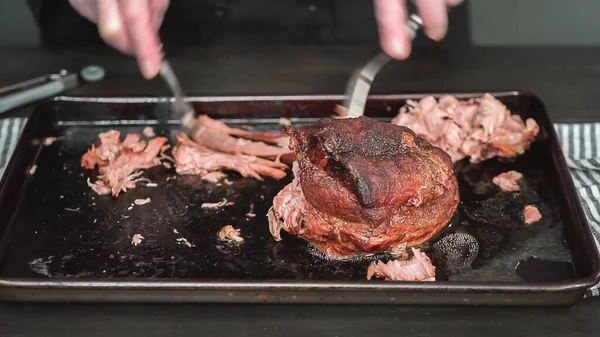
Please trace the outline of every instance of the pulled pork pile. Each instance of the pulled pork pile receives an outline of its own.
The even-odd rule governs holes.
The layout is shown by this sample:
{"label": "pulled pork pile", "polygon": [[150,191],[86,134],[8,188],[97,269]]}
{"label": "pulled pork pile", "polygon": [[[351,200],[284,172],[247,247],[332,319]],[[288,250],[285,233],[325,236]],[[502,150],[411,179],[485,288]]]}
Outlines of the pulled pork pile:
{"label": "pulled pork pile", "polygon": [[96,192],[101,195],[106,195],[111,194],[116,197],[121,192],[134,188],[139,177],[142,173],[141,170],[160,165],[162,159],[166,158],[163,153],[168,147],[166,138],[162,137],[154,138],[148,141],[141,140],[139,134],[128,134],[121,143],[120,132],[115,130],[111,130],[98,135],[98,145],[94,144],[81,159],[81,166],[92,171],[97,165],[100,173],[96,182],[92,183],[88,180],[88,185]]}
{"label": "pulled pork pile", "polygon": [[203,114],[194,121],[191,137],[182,133],[176,135],[177,143],[172,153],[176,163],[176,173],[181,174],[192,174],[199,175],[207,181],[215,181],[214,172],[224,170],[236,171],[245,177],[250,177],[263,181],[262,175],[278,179],[285,177],[288,166],[281,162],[281,158],[293,156],[293,152],[285,148],[267,143],[287,145],[289,137],[278,133],[254,132],[229,127],[224,123],[212,119]]}
{"label": "pulled pork pile", "polygon": [[335,258],[384,251],[391,251],[400,246],[410,247],[424,242],[447,226],[456,209],[459,199],[457,181],[453,173],[452,161],[446,153],[417,136],[407,128],[374,120],[366,117],[348,119],[324,119],[305,127],[288,127],[284,129],[291,137],[290,145],[296,152],[297,161],[294,165],[294,180],[274,198],[273,205],[268,214],[270,230],[275,240],[280,240],[280,229],[304,238],[330,258]]}
{"label": "pulled pork pile", "polygon": [[410,128],[418,135],[447,152],[454,162],[458,161],[466,157],[470,157],[471,162],[479,162],[495,157],[508,159],[513,158],[524,153],[539,132],[539,126],[533,119],[529,118],[525,122],[517,115],[512,115],[505,105],[490,94],[486,94],[482,98],[465,101],[460,101],[452,96],[444,96],[438,101],[432,96],[425,97],[417,102],[411,100],[400,112],[391,123]]}

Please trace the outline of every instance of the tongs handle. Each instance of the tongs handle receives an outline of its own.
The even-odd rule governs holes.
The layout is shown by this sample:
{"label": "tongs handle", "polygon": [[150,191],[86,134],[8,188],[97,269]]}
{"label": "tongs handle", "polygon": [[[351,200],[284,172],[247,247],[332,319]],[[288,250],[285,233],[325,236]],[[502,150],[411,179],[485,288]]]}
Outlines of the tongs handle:
{"label": "tongs handle", "polygon": [[[347,117],[358,117],[363,115],[368,95],[373,81],[378,72],[391,60],[391,57],[384,52],[381,52],[373,58],[364,66],[354,72],[349,82],[346,92],[346,100],[344,104],[348,111]],[[415,39],[417,31],[423,27],[422,19],[416,13],[409,16],[408,25],[408,29],[411,40]]]}
{"label": "tongs handle", "polygon": [[65,70],[55,74],[51,74],[42,76],[6,87],[0,88],[0,113],[3,113],[14,108],[42,99],[54,96],[62,92],[76,87],[78,83],[78,77],[76,73],[70,73]]}

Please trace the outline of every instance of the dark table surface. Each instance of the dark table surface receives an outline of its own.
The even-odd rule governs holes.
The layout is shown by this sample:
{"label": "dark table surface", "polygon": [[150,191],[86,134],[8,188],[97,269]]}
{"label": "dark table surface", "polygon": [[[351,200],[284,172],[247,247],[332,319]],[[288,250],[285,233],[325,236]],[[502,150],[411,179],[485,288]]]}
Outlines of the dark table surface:
{"label": "dark table surface", "polygon": [[[207,305],[117,304],[38,304],[0,303],[0,336],[63,336],[67,335],[122,336],[230,335],[239,337],[260,335],[317,336],[397,336],[404,333],[413,336],[597,336],[600,332],[600,298],[586,299],[574,307],[551,308],[458,308],[436,307],[360,306]],[[471,92],[519,89],[536,93],[544,100],[553,120],[557,122],[600,121],[600,48],[479,48],[459,50],[430,49],[417,51],[409,61],[392,63],[377,77],[372,93],[455,92]],[[342,94],[350,71],[365,61],[375,51],[357,47],[299,47],[221,48],[190,48],[168,51],[168,56],[188,95],[338,94]],[[67,94],[82,96],[164,96],[170,94],[161,80],[146,81],[141,78],[133,60],[104,48],[73,50],[0,49],[0,87],[64,68],[77,70],[86,65],[97,64],[105,67],[107,74],[102,82],[83,85]],[[4,116],[27,116],[33,108],[28,105]]]}

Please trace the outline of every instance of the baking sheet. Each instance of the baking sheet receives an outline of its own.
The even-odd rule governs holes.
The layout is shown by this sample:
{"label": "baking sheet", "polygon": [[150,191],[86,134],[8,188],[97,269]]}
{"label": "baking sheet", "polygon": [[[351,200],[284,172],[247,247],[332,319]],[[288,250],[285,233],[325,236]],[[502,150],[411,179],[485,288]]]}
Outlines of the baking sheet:
{"label": "baking sheet", "polygon": [[[86,179],[95,175],[79,167],[80,158],[100,132],[116,128],[123,134],[140,131],[147,125],[153,126],[157,134],[167,136],[172,144],[180,123],[170,115],[169,103],[161,100],[112,99],[64,99],[39,107],[25,135],[29,140],[18,145],[23,157],[7,171],[7,176],[24,175],[21,188],[12,188],[20,197],[10,219],[4,225],[0,277],[9,281],[25,279],[59,287],[65,280],[81,287],[86,281],[95,282],[95,289],[110,287],[110,282],[146,282],[145,289],[160,281],[175,286],[191,282],[223,288],[233,284],[249,286],[257,281],[255,301],[277,301],[262,283],[303,288],[303,295],[289,295],[309,299],[305,292],[318,283],[361,289],[359,285],[408,293],[429,288],[448,292],[503,289],[503,293],[515,291],[551,294],[556,287],[572,292],[571,301],[597,276],[597,256],[588,252],[591,237],[580,208],[569,199],[577,198],[557,149],[556,140],[542,105],[533,95],[509,94],[498,95],[516,113],[534,117],[542,127],[542,139],[512,164],[492,160],[476,165],[461,162],[456,165],[462,201],[452,227],[424,246],[437,268],[437,282],[429,284],[407,282],[396,283],[365,280],[368,261],[332,261],[324,259],[303,240],[284,234],[281,242],[275,242],[269,233],[266,213],[276,193],[292,179],[291,175],[280,181],[271,179],[261,182],[230,174],[231,185],[204,182],[197,177],[176,175],[173,168],[155,167],[143,174],[158,187],[145,187],[143,183],[116,198],[97,195],[86,186]],[[329,115],[336,100],[311,97],[211,100],[195,103],[197,111],[225,120],[230,125],[271,131],[279,128],[278,116],[300,116],[292,120],[295,125],[305,124]],[[524,190],[517,195],[499,192],[491,182],[492,177],[511,168],[523,172],[526,182]],[[388,96],[374,99],[367,106],[367,115],[388,121],[408,97]],[[246,241],[240,246],[217,241],[217,232],[227,223],[239,229]],[[542,213],[542,222],[528,226],[523,224],[520,213],[526,204],[536,204]],[[225,198],[235,204],[216,210],[204,210],[199,207],[203,202],[218,202]],[[60,137],[50,146],[36,145],[35,140],[49,136]],[[141,234],[145,239],[135,247],[130,240],[134,234]],[[149,198],[153,201],[145,206],[133,205],[133,200]],[[33,163],[37,168],[34,175],[24,174]],[[249,301],[243,296],[228,296],[230,300]],[[1,203],[8,204],[5,193]]]}

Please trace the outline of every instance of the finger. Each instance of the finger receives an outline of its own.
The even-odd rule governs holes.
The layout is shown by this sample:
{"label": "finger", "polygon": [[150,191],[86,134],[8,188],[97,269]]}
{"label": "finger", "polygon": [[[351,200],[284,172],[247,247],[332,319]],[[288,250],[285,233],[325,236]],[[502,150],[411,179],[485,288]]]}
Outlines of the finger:
{"label": "finger", "polygon": [[158,74],[160,66],[161,58],[160,44],[157,32],[153,29],[151,21],[150,4],[148,0],[128,0],[119,2],[122,14],[127,23],[127,32],[140,68],[144,77],[148,79],[154,78]]}
{"label": "finger", "polygon": [[117,0],[97,0],[98,26],[99,32],[102,38],[113,47],[127,54],[132,54],[133,51],[129,42],[129,39],[120,14]]}
{"label": "finger", "polygon": [[77,10],[77,12],[87,19],[95,23],[99,22],[98,21],[97,4],[95,0],[69,0],[71,6]]}
{"label": "finger", "polygon": [[152,15],[151,19],[153,28],[155,32],[158,32],[163,22],[165,14],[168,8],[170,1],[168,0],[150,0],[150,7]]}
{"label": "finger", "polygon": [[404,59],[409,56],[411,49],[411,45],[407,30],[407,12],[405,0],[374,0],[375,14],[377,20],[381,46],[386,53],[392,57],[398,59]]}
{"label": "finger", "polygon": [[439,41],[445,37],[447,30],[448,22],[446,0],[414,0],[424,24],[424,31],[431,39]]}
{"label": "finger", "polygon": [[464,1],[462,0],[446,0],[446,4],[449,6],[453,7],[458,5]]}

